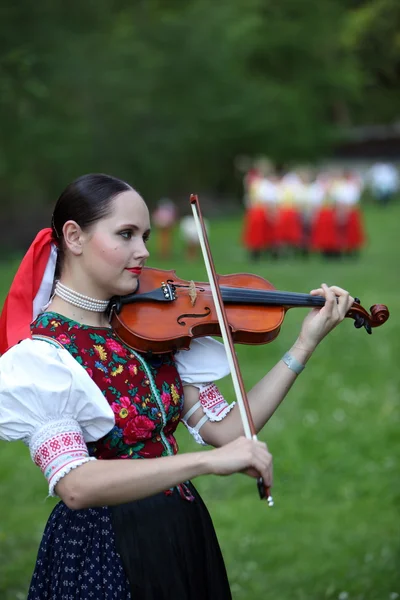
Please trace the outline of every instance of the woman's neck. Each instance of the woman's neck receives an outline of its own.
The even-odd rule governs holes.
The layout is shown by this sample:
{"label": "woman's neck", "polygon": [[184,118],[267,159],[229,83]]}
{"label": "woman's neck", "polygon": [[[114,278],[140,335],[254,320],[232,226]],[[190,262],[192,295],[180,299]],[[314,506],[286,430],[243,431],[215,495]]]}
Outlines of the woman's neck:
{"label": "woman's neck", "polygon": [[106,314],[90,311],[70,304],[57,296],[54,296],[45,311],[55,312],[79,323],[83,325],[87,325],[95,327],[110,327]]}

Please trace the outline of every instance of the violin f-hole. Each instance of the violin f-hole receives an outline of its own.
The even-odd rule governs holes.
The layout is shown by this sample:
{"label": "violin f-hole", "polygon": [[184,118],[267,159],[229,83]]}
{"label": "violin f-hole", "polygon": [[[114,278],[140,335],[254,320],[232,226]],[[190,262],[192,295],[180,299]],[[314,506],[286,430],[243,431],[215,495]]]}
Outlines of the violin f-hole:
{"label": "violin f-hole", "polygon": [[192,318],[194,319],[199,318],[203,318],[208,316],[211,314],[211,310],[209,307],[205,307],[205,312],[196,314],[196,313],[190,314],[192,313],[185,313],[180,315],[177,319],[177,323],[182,326],[186,326],[186,322],[181,319],[188,318]]}

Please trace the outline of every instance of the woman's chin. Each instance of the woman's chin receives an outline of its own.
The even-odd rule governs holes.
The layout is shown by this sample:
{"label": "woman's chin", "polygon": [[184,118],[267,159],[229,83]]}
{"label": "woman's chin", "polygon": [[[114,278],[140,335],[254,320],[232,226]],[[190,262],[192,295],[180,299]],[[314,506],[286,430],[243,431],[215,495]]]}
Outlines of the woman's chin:
{"label": "woman's chin", "polygon": [[115,296],[123,296],[134,293],[137,289],[138,285],[138,279],[136,278],[132,278],[131,282],[128,284],[125,283],[123,286],[118,286],[120,287],[116,288],[112,295]]}

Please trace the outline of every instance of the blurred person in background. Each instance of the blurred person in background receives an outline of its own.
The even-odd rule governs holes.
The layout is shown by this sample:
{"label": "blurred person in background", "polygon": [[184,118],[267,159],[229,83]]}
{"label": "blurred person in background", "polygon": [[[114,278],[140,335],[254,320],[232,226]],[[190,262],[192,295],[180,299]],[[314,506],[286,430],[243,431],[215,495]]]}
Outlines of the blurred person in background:
{"label": "blurred person in background", "polygon": [[366,236],[362,212],[360,206],[360,202],[363,189],[363,183],[361,178],[357,173],[346,170],[339,175],[332,191],[332,195],[337,207],[337,216],[340,233],[340,242],[341,250],[345,256],[357,256],[365,243]]}
{"label": "blurred person in background", "polygon": [[317,252],[327,259],[337,259],[341,257],[342,250],[340,229],[334,190],[336,182],[336,177],[334,173],[328,172],[320,172],[312,186],[313,215],[311,220],[310,245],[313,252]]}
{"label": "blurred person in background", "polygon": [[153,212],[152,217],[152,221],[156,232],[157,256],[160,258],[169,258],[171,255],[173,244],[173,233],[177,220],[177,209],[175,203],[168,198],[162,198]]}
{"label": "blurred person in background", "polygon": [[315,174],[311,168],[312,167],[303,167],[300,171],[300,175],[302,184],[299,190],[298,203],[300,214],[302,236],[299,251],[300,255],[306,258],[310,255],[311,247],[311,227],[315,202],[317,194],[318,193],[315,184]]}
{"label": "blurred person in background", "polygon": [[[200,242],[195,221],[193,215],[187,215],[181,218],[179,225],[180,236],[183,243],[185,257],[190,262],[196,260],[200,255]],[[203,220],[208,236],[209,234],[209,225],[207,220],[203,218]]]}
{"label": "blurred person in background", "polygon": [[264,157],[254,162],[250,169],[245,176],[243,181],[245,210],[242,232],[242,241],[244,246],[248,252],[251,260],[259,260],[266,249],[273,247],[274,242],[274,238],[272,221],[274,217],[272,206],[275,202],[274,197],[275,196],[274,185],[269,178],[272,174],[272,165],[270,161]]}
{"label": "blurred person in background", "polygon": [[393,197],[399,189],[399,174],[397,168],[391,163],[378,162],[373,165],[367,174],[367,181],[375,198],[382,206],[386,206],[391,201]]}
{"label": "blurred person in background", "polygon": [[302,210],[304,206],[305,194],[305,186],[301,174],[299,170],[293,170],[284,174],[280,181],[278,189],[278,197],[275,227],[275,240],[279,256],[287,256],[295,254],[303,245],[303,227]]}

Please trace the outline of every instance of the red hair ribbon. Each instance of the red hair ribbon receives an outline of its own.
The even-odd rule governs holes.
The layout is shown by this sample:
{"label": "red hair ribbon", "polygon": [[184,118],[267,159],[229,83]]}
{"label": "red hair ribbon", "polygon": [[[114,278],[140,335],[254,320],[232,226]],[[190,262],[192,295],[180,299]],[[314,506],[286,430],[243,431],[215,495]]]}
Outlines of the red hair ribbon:
{"label": "red hair ribbon", "polygon": [[22,260],[12,283],[4,304],[0,319],[0,354],[2,354],[9,348],[25,338],[30,337],[30,324],[40,311],[38,300],[44,305],[50,298],[56,263],[57,252],[53,237],[51,228],[45,228],[38,233]]}

